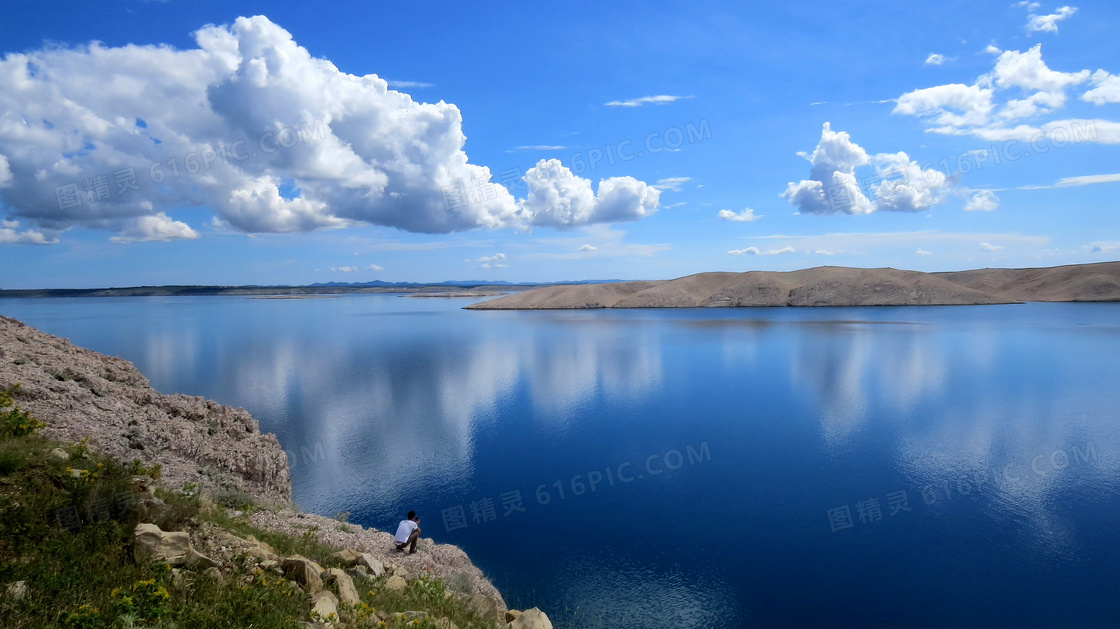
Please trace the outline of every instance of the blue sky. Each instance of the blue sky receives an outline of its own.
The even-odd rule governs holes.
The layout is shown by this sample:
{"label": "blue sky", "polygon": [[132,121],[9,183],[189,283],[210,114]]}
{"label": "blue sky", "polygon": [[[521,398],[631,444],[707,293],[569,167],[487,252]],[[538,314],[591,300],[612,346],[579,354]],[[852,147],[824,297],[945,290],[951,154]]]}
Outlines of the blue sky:
{"label": "blue sky", "polygon": [[48,12],[39,3],[5,2],[0,31],[0,245],[3,288],[124,286],[142,284],[298,284],[329,281],[656,279],[707,271],[788,270],[823,265],[941,270],[1095,262],[1120,259],[1116,198],[1120,188],[1120,5],[946,2],[918,7],[905,3],[801,3],[788,7],[722,3],[583,3],[487,7],[442,3],[192,3],[166,2],[73,3]]}

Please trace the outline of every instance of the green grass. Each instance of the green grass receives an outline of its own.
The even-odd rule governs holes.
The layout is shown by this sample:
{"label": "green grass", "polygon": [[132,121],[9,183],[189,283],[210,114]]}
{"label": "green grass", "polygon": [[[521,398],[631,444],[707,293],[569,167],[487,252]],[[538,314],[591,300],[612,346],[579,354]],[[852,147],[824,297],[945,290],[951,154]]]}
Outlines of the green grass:
{"label": "green grass", "polygon": [[[186,569],[176,577],[165,563],[136,564],[131,555],[132,532],[138,522],[153,522],[165,530],[182,530],[198,521],[208,521],[242,537],[253,536],[272,545],[280,555],[301,554],[327,567],[341,565],[332,555],[339,549],[320,543],[313,528],[299,536],[284,535],[253,526],[243,517],[232,518],[226,506],[233,505],[240,511],[256,509],[249,495],[232,490],[210,503],[189,485],[178,491],[158,490],[162,505],[153,506],[144,491],[132,481],[136,475],[160,476],[160,467],[146,468],[135,461],[128,465],[89,451],[84,443],[66,446],[34,435],[39,424],[17,408],[9,395],[0,410],[0,430],[0,589],[16,581],[25,581],[29,594],[21,600],[0,596],[0,627],[7,629],[129,629],[137,626],[170,629],[210,629],[220,627],[253,627],[259,629],[297,629],[310,618],[311,598],[277,574],[265,572],[247,563],[237,564],[219,579]],[[440,580],[418,578],[402,591],[385,590],[386,575],[376,580],[354,580],[363,600],[358,606],[341,608],[338,627],[437,627],[436,619],[448,618],[461,629],[498,627],[496,619],[480,617],[461,596],[444,594],[448,590]],[[67,461],[54,456],[51,451],[61,446],[71,456]],[[408,611],[427,612],[424,618],[406,618],[398,614]]]}

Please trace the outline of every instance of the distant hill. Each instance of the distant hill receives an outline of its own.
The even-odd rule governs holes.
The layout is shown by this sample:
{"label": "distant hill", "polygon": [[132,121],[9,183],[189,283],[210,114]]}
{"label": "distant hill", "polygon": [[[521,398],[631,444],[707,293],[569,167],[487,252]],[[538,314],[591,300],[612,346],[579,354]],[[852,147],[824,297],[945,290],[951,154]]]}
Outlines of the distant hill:
{"label": "distant hill", "polygon": [[524,290],[541,286],[613,283],[622,280],[589,280],[549,283],[512,283],[508,282],[459,280],[435,283],[389,282],[377,280],[371,282],[353,283],[330,282],[298,286],[275,285],[271,286],[246,285],[238,286],[176,285],[97,288],[79,289],[14,289],[0,290],[0,298],[59,297],[179,296],[220,295],[270,296],[332,295],[362,293],[428,293],[455,292],[463,294],[464,289],[482,295]]}
{"label": "distant hill", "polygon": [[830,306],[945,305],[970,305],[1012,303],[1027,301],[1120,301],[1120,261],[1033,269],[983,269],[959,272],[929,273],[888,268],[866,269],[839,267],[819,267],[789,272],[754,271],[741,273],[723,272],[702,273],[672,280],[627,282],[607,284],[541,287],[471,305],[469,309],[550,309]]}

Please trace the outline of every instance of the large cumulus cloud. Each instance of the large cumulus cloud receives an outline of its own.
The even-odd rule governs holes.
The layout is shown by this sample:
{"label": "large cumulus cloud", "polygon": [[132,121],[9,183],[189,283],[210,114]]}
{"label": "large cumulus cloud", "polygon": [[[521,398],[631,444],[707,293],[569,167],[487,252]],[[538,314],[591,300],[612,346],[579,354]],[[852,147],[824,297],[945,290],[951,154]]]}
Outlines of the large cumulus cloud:
{"label": "large cumulus cloud", "polygon": [[[505,186],[492,182],[489,168],[468,162],[460,110],[452,103],[418,103],[376,75],[356,76],[342,72],[329,61],[312,57],[287,31],[262,16],[237,19],[231,26],[207,26],[195,33],[197,48],[188,50],[151,46],[53,48],[6,55],[0,63],[0,197],[7,215],[31,222],[48,237],[73,226],[110,229],[118,242],[198,237],[192,228],[167,216],[167,211],[204,206],[214,209],[223,224],[245,232],[297,232],[367,223],[426,233],[443,233],[480,228],[570,227],[582,224],[636,219],[656,211],[660,192],[630,177],[606,179],[592,192],[592,184],[557,164],[539,164],[525,175],[529,198],[518,201]],[[544,182],[540,174],[546,168],[563,175]]]}
{"label": "large cumulus cloud", "polygon": [[[935,169],[924,169],[904,152],[870,155],[845,132],[832,130],[830,124],[825,122],[818,145],[812,154],[802,154],[811,164],[810,179],[789,183],[783,195],[803,214],[869,214],[876,211],[920,212],[942,201],[953,184],[945,174]],[[873,172],[857,178],[857,168],[871,165]]]}

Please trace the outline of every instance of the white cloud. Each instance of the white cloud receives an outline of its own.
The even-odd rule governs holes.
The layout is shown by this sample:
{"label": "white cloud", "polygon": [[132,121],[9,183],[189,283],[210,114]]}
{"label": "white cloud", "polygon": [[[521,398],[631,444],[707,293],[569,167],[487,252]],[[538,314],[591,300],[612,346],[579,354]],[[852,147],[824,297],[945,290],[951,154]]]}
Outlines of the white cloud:
{"label": "white cloud", "polygon": [[946,61],[946,57],[944,55],[937,53],[931,53],[926,59],[924,63],[926,65],[931,65],[940,66]]}
{"label": "white cloud", "polygon": [[993,100],[993,90],[976,85],[948,84],[908,92],[898,98],[893,113],[928,118],[933,124],[945,127],[958,127],[982,125],[986,122],[994,107]]}
{"label": "white cloud", "polygon": [[683,185],[692,179],[689,177],[673,177],[658,180],[652,187],[663,191],[667,190],[674,191],[680,191]]}
{"label": "white cloud", "polygon": [[875,167],[882,181],[873,188],[877,197],[874,203],[875,209],[885,211],[917,212],[926,210],[943,200],[945,191],[951,186],[948,177],[941,171],[934,169],[923,169],[916,161],[912,161],[904,151],[893,154],[879,154],[874,157]]}
{"label": "white cloud", "polygon": [[928,255],[932,255],[932,252],[922,249],[916,249],[916,254],[925,256]]}
{"label": "white cloud", "polygon": [[507,256],[503,253],[498,253],[492,256],[484,256],[476,259],[475,262],[486,263],[500,262],[506,260]]}
{"label": "white cloud", "polygon": [[588,244],[587,244],[580,246],[579,251],[588,252],[592,252],[597,251],[597,247]]}
{"label": "white cloud", "polygon": [[5,219],[0,224],[0,244],[31,244],[42,245],[57,244],[59,240],[57,236],[47,230],[47,232],[32,230],[17,231],[20,224],[18,221]]}
{"label": "white cloud", "polygon": [[718,217],[723,220],[735,222],[753,222],[763,217],[762,215],[756,215],[754,210],[750,208],[747,208],[739,213],[724,209],[719,211]]}
{"label": "white cloud", "polygon": [[605,106],[614,107],[639,107],[648,104],[664,105],[679,100],[692,98],[694,96],[655,95],[657,96],[647,96],[629,100],[621,101],[612,101],[605,103]]}
{"label": "white cloud", "polygon": [[999,245],[994,245],[987,242],[980,242],[979,244],[982,249],[989,252],[1001,251],[1004,247]]}
{"label": "white cloud", "polygon": [[558,159],[540,160],[536,166],[528,170],[523,178],[528,188],[528,197],[520,203],[521,217],[527,224],[566,229],[597,223],[609,223],[635,220],[654,213],[657,209],[661,192],[654,187],[630,177],[614,177],[599,181],[598,193],[593,193],[590,180],[575,176]]}
{"label": "white cloud", "polygon": [[367,267],[367,270],[376,272],[379,271],[383,271],[384,269],[381,265],[372,264]]}
{"label": "white cloud", "polygon": [[1090,251],[1095,253],[1108,252],[1120,250],[1120,242],[1115,242],[1097,241],[1089,244]]}
{"label": "white cloud", "polygon": [[160,212],[155,215],[138,217],[124,221],[123,226],[117,229],[119,235],[109,238],[113,242],[119,244],[125,244],[137,242],[149,242],[153,241],[164,242],[180,239],[195,239],[200,236],[196,231],[184,222],[173,220],[164,213]]}
{"label": "white cloud", "polygon": [[[935,169],[924,169],[904,152],[891,154],[881,153],[871,157],[844,132],[832,132],[829,123],[825,123],[820,141],[812,156],[807,156],[812,166],[809,180],[789,184],[783,196],[798,208],[800,213],[817,214],[845,213],[850,214],[867,214],[877,211],[916,212],[925,210],[941,201],[950,184],[946,175]],[[861,189],[855,175],[856,167],[872,164],[880,178],[880,182],[869,187],[877,199],[870,200]]]}
{"label": "white cloud", "polygon": [[991,45],[987,51],[999,54],[992,71],[979,77],[973,85],[951,84],[919,89],[900,96],[892,113],[919,117],[928,123],[930,132],[952,135],[971,135],[990,141],[1021,140],[1029,141],[1056,128],[1063,128],[1069,135],[1076,131],[1071,125],[1091,125],[1101,132],[1076,140],[1104,143],[1120,143],[1120,123],[1106,120],[1055,120],[1043,123],[1008,125],[1018,120],[1037,117],[1057,111],[1065,106],[1069,89],[1091,82],[1094,87],[1080,96],[1085,101],[1100,104],[1120,101],[1120,81],[1113,82],[1111,74],[1103,70],[1090,74],[1089,70],[1063,72],[1050,69],[1043,60],[1040,43],[1025,51],[1002,51]]}
{"label": "white cloud", "polygon": [[993,211],[999,207],[1000,201],[999,197],[993,192],[989,190],[978,190],[964,206],[964,211]]}
{"label": "white cloud", "polygon": [[998,87],[1005,89],[1013,87],[1020,87],[1026,90],[1059,91],[1071,86],[1083,83],[1091,77],[1088,70],[1071,73],[1056,71],[1049,68],[1042,59],[1041,44],[1037,44],[1026,52],[1012,51],[1003,52],[997,59],[993,72],[990,76]]}
{"label": "white cloud", "polygon": [[1081,97],[1082,100],[1096,104],[1101,105],[1112,103],[1120,103],[1120,75],[1113,75],[1103,70],[1099,70],[1092,74],[1092,83],[1095,87],[1085,92]]}
{"label": "white cloud", "polygon": [[0,153],[0,189],[11,185],[14,178],[10,168],[9,162],[6,156]]}
{"label": "white cloud", "polygon": [[1120,182],[1120,173],[1111,174],[1093,175],[1069,177],[1060,179],[1057,184],[1058,187],[1070,187],[1090,185],[1105,183],[1111,183]]}
{"label": "white cloud", "polygon": [[[504,186],[494,183],[465,201],[447,193],[469,182],[490,182],[491,170],[468,162],[460,110],[452,103],[419,103],[375,75],[352,76],[297,44],[287,31],[262,16],[238,19],[230,26],[206,26],[194,33],[196,47],[179,51],[169,46],[106,47],[99,43],[69,48],[53,46],[0,58],[0,110],[8,115],[0,123],[0,149],[15,176],[0,196],[8,212],[50,231],[76,226],[113,230],[123,240],[141,216],[158,218],[169,210],[190,207],[212,207],[226,226],[245,232],[298,232],[371,223],[421,233],[444,233],[483,228],[523,228],[537,223],[565,227],[564,207],[543,205],[540,196],[518,202]],[[601,182],[593,212],[575,217],[586,222],[635,219],[657,210],[658,197],[632,177]],[[60,203],[55,188],[105,175],[109,194],[101,200]],[[116,173],[132,169],[138,189],[120,188]],[[532,191],[540,186],[531,175],[526,177]]]}
{"label": "white cloud", "polygon": [[[1028,34],[1036,32],[1052,32],[1057,33],[1059,29],[1057,23],[1068,18],[1077,12],[1077,7],[1063,6],[1058,8],[1056,13],[1045,15],[1029,15],[1026,30]],[[1027,7],[1030,12],[1036,11],[1039,7],[1038,3],[1031,3]]]}
{"label": "white cloud", "polygon": [[344,266],[340,267],[331,267],[331,271],[334,272],[350,273],[358,271],[358,267],[352,266]]}
{"label": "white cloud", "polygon": [[998,55],[1004,52],[999,48],[993,44],[988,44],[984,51],[989,54]]}
{"label": "white cloud", "polygon": [[729,255],[777,255],[789,253],[794,253],[797,251],[792,247],[786,247],[779,249],[773,249],[762,251],[755,247],[754,246],[743,249],[727,251]]}
{"label": "white cloud", "polygon": [[[854,175],[856,167],[868,164],[870,160],[864,149],[854,143],[846,132],[833,132],[829,122],[823,124],[821,140],[812,155],[804,155],[812,165],[810,179],[794,183],[790,182],[782,195],[799,208],[800,213],[819,214],[828,214],[839,212],[850,214],[865,214],[874,211],[874,206],[860,190]],[[843,191],[846,195],[843,202],[835,202],[834,191]]]}
{"label": "white cloud", "polygon": [[525,145],[516,147],[507,151],[508,152],[543,151],[549,151],[564,150],[568,148],[568,147],[561,145]]}

